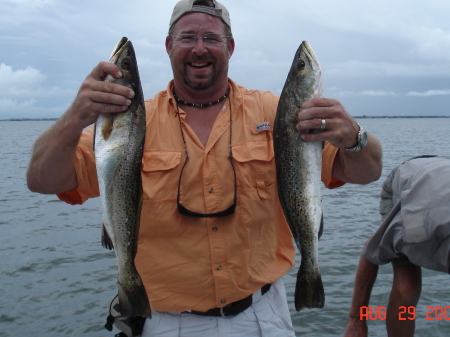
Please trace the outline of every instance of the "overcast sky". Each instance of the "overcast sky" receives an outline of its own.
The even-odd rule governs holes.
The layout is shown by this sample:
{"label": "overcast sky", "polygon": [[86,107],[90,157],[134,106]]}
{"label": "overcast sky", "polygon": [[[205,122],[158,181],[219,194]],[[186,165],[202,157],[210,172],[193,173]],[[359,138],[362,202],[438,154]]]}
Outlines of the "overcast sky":
{"label": "overcast sky", "polygon": [[[336,0],[222,0],[230,12],[236,48],[230,63],[230,78],[248,88],[267,90],[280,94],[296,50],[303,40],[307,40],[315,51],[323,70],[325,97],[338,98],[352,115],[450,115],[450,0],[382,0],[376,1]],[[134,43],[145,98],[150,98],[165,88],[172,75],[170,64],[164,45],[170,16],[176,1],[168,0],[153,1],[83,0],[0,0],[0,119],[44,117],[59,117],[73,100],[81,83],[99,61],[108,60],[113,48],[122,36],[126,36]]]}

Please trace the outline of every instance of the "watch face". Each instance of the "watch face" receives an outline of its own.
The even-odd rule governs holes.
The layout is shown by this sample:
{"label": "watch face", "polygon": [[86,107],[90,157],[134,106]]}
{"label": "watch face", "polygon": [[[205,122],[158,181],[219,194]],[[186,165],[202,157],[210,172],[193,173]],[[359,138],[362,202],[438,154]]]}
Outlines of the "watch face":
{"label": "watch face", "polygon": [[362,131],[361,135],[360,142],[363,147],[367,144],[368,138],[367,133],[364,129],[364,131]]}
{"label": "watch face", "polygon": [[368,141],[368,137],[367,132],[363,129],[359,123],[358,124],[358,125],[360,129],[357,135],[358,141],[357,145],[355,147],[351,148],[345,148],[346,151],[351,152],[357,152],[361,150],[367,145]]}

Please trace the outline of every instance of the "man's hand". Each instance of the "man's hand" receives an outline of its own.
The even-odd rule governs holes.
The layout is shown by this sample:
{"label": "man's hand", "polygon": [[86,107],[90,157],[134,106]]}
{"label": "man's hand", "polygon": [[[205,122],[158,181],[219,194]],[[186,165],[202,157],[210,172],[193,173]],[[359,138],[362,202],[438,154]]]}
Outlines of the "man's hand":
{"label": "man's hand", "polygon": [[332,173],[333,177],[345,182],[361,184],[366,184],[379,179],[382,169],[382,152],[381,145],[376,137],[368,133],[368,142],[366,147],[360,151],[353,153],[348,152],[343,148],[351,148],[357,145],[358,139],[359,126],[355,120],[346,110],[338,100],[327,98],[313,98],[303,104],[298,116],[297,130],[302,131],[310,129],[320,130],[322,132],[312,133],[302,133],[301,138],[306,141],[329,141],[334,147],[339,148],[338,154],[334,160]]}
{"label": "man's hand", "polygon": [[362,320],[349,320],[348,324],[344,333],[344,337],[367,337],[368,335],[368,329],[366,321]]}
{"label": "man's hand", "polygon": [[83,129],[95,122],[100,113],[116,113],[125,111],[130,103],[130,99],[134,96],[134,92],[129,88],[116,83],[104,82],[108,75],[118,78],[122,76],[119,69],[115,64],[108,62],[100,62],[84,80],[74,101],[70,107],[54,125],[40,136],[35,144],[27,175],[27,182],[30,190],[42,193],[62,193],[76,188],[78,184],[74,164],[77,146]]}
{"label": "man's hand", "polygon": [[349,114],[338,100],[326,98],[313,98],[303,104],[298,115],[298,119],[297,130],[302,131],[310,129],[316,129],[320,130],[324,119],[324,127],[320,133],[312,133],[302,134],[302,139],[306,141],[328,141],[334,146],[338,148],[348,147],[349,148],[355,146],[357,142],[357,136],[359,128],[355,120]]}
{"label": "man's hand", "polygon": [[115,83],[105,82],[106,77],[109,75],[119,79],[122,75],[119,68],[115,64],[108,62],[100,62],[86,78],[82,84],[74,101],[66,113],[66,117],[70,119],[74,124],[80,126],[82,129],[92,124],[96,121],[98,115],[102,113],[116,113],[125,111],[131,103],[130,99],[134,97],[134,93],[132,89]]}

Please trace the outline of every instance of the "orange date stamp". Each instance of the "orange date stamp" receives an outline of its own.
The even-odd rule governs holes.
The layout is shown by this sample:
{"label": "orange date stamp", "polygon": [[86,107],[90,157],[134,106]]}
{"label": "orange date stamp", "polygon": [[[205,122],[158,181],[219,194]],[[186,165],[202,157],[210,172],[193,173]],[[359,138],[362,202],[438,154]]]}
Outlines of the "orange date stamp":
{"label": "orange date stamp", "polygon": [[[361,306],[360,309],[360,320],[386,320],[386,312],[387,308],[383,306],[378,307],[376,306]],[[427,306],[426,309],[425,320],[450,320],[450,306]],[[416,308],[415,306],[400,306],[399,309],[398,319],[402,321],[411,320],[416,320],[417,317]]]}

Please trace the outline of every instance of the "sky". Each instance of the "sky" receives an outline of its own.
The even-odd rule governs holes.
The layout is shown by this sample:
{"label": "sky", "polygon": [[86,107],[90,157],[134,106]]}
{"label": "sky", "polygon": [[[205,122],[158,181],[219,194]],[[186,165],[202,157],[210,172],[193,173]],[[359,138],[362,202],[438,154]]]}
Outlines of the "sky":
{"label": "sky", "polygon": [[[230,13],[236,48],[230,62],[229,77],[239,84],[251,89],[268,90],[280,95],[296,50],[303,40],[307,40],[313,48],[322,68],[325,97],[338,99],[352,116],[429,116],[450,116],[450,0],[385,0],[373,1],[349,0],[275,0],[223,0]],[[21,118],[58,118],[68,108],[75,97],[82,82],[100,61],[107,61],[114,47],[122,36],[128,37],[134,44],[145,98],[150,98],[165,88],[173,75],[164,44],[170,17],[176,1],[168,0],[153,1],[83,0],[0,0],[0,119]]]}

